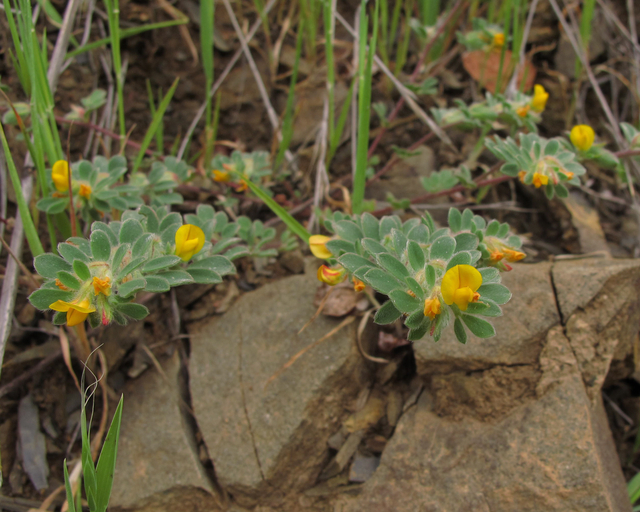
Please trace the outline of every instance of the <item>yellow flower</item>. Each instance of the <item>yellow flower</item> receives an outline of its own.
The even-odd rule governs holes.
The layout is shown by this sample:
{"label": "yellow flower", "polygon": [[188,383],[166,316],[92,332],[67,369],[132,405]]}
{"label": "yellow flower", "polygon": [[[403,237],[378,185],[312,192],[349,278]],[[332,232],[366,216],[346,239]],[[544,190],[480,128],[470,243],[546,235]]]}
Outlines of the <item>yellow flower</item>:
{"label": "yellow flower", "polygon": [[533,176],[532,184],[537,188],[539,188],[544,185],[548,185],[549,178],[547,175],[536,172],[535,172]]}
{"label": "yellow flower", "polygon": [[466,311],[469,303],[477,301],[481,296],[476,292],[482,283],[482,276],[477,269],[469,265],[456,265],[447,271],[442,280],[441,287],[441,291],[444,302],[448,305],[456,304],[461,311]]}
{"label": "yellow flower", "polygon": [[441,313],[441,304],[438,298],[434,297],[435,298],[426,299],[424,305],[424,315],[429,317],[432,321],[436,316]]}
{"label": "yellow flower", "polygon": [[213,171],[213,180],[217,182],[225,183],[229,181],[230,181],[231,178],[229,172],[225,171],[217,170],[218,169],[214,170]]}
{"label": "yellow flower", "polygon": [[106,277],[102,279],[94,276],[93,279],[93,286],[95,295],[98,295],[100,293],[104,294],[105,296],[109,296],[111,292],[110,278]]}
{"label": "yellow flower", "polygon": [[583,125],[577,125],[573,127],[570,133],[570,139],[572,143],[578,150],[582,151],[586,151],[590,149],[593,144],[595,139],[595,135],[594,131],[590,126],[582,124]]}
{"label": "yellow flower", "polygon": [[91,305],[89,299],[87,298],[80,301],[76,300],[71,302],[67,302],[59,300],[51,304],[49,308],[55,311],[67,313],[67,325],[71,327],[82,323],[87,318],[88,314],[97,311],[95,307]]}
{"label": "yellow flower", "polygon": [[574,176],[574,173],[569,171],[563,171],[561,170],[565,176],[566,176],[567,180],[571,180]]}
{"label": "yellow flower", "polygon": [[531,105],[526,105],[516,109],[516,111],[517,115],[522,118],[526,117],[531,107],[529,106]]}
{"label": "yellow flower", "polygon": [[521,170],[520,172],[519,170],[518,176],[519,180],[523,183],[524,183],[527,172],[523,170]]}
{"label": "yellow flower", "polygon": [[505,37],[503,33],[497,33],[493,35],[493,46],[499,48],[500,48],[504,45],[505,41]]}
{"label": "yellow flower", "polygon": [[365,283],[361,281],[354,277],[352,279],[354,286],[354,290],[357,292],[362,292],[365,288],[366,287]]}
{"label": "yellow flower", "polygon": [[503,259],[506,255],[504,253],[496,249],[490,252],[490,260],[492,263],[496,263]]}
{"label": "yellow flower", "polygon": [[507,261],[514,262],[520,261],[526,257],[526,254],[520,251],[518,251],[510,249],[504,249],[505,259],[506,257]]}
{"label": "yellow flower", "polygon": [[317,275],[318,280],[330,286],[334,286],[342,282],[346,279],[346,272],[344,268],[340,266],[334,267],[328,267],[325,265],[321,265],[318,270]]}
{"label": "yellow flower", "polygon": [[52,178],[55,187],[58,192],[64,192],[68,191],[69,187],[69,167],[68,163],[64,160],[60,160],[55,162],[52,168]]}
{"label": "yellow flower", "polygon": [[549,93],[545,90],[543,86],[537,83],[534,87],[534,93],[533,97],[531,101],[531,108],[536,112],[540,113],[545,109],[547,101],[549,97]]}
{"label": "yellow flower", "polygon": [[248,189],[248,185],[246,180],[245,179],[241,179],[239,184],[238,184],[236,188],[236,192],[239,193],[246,191]]}
{"label": "yellow flower", "polygon": [[91,195],[92,191],[92,190],[91,186],[84,184],[80,184],[79,195],[84,198],[89,199]]}
{"label": "yellow flower", "polygon": [[326,248],[326,243],[332,239],[326,236],[320,235],[312,235],[309,239],[309,247],[313,255],[321,259],[327,259],[333,256],[331,252]]}
{"label": "yellow flower", "polygon": [[205,235],[201,228],[191,224],[185,224],[178,229],[175,236],[175,241],[176,247],[175,254],[180,257],[184,262],[188,261],[203,248],[205,241]]}

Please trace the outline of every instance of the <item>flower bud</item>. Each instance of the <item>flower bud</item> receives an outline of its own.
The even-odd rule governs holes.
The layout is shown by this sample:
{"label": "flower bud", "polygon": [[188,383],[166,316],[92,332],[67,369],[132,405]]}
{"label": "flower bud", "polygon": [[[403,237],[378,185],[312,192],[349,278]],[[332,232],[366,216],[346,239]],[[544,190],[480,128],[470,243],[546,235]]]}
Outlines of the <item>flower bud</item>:
{"label": "flower bud", "polygon": [[347,274],[345,269],[339,265],[335,267],[329,267],[325,265],[321,265],[318,270],[317,275],[318,280],[330,286],[334,286],[342,282],[346,279]]}
{"label": "flower bud", "polygon": [[58,192],[67,192],[69,188],[69,167],[68,163],[64,160],[59,160],[54,163],[52,170],[52,179],[55,187]]}
{"label": "flower bud", "polygon": [[572,143],[578,150],[582,151],[586,151],[590,149],[593,144],[595,139],[595,135],[594,131],[590,126],[582,124],[583,125],[577,125],[573,127],[570,133],[570,139]]}
{"label": "flower bud", "polygon": [[543,86],[537,83],[534,87],[534,93],[533,97],[531,101],[531,108],[536,112],[540,113],[545,109],[547,101],[549,97],[549,93],[545,90]]}
{"label": "flower bud", "polygon": [[205,235],[201,228],[191,224],[185,224],[178,229],[175,236],[175,242],[176,246],[175,253],[178,256],[184,261],[188,261],[203,248],[205,241]]}

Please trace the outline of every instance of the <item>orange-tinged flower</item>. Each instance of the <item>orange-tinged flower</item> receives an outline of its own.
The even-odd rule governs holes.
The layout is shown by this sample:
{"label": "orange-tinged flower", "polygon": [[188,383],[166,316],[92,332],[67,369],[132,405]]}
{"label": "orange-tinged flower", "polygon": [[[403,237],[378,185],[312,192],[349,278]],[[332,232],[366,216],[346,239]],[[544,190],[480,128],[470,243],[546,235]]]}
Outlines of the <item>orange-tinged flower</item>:
{"label": "orange-tinged flower", "polygon": [[354,290],[359,293],[360,292],[362,292],[365,288],[366,287],[365,283],[361,281],[354,277],[352,279],[354,286]]}
{"label": "orange-tinged flower", "polygon": [[522,118],[526,117],[529,112],[530,108],[531,108],[530,105],[526,105],[516,109],[516,111],[517,115]]}
{"label": "orange-tinged flower", "polygon": [[548,185],[549,178],[547,175],[536,172],[533,176],[532,184],[537,188],[539,188],[544,185]]}
{"label": "orange-tinged flower", "polygon": [[51,304],[49,308],[55,311],[67,313],[67,325],[71,327],[82,323],[87,318],[88,314],[96,311],[96,308],[90,304],[89,298],[86,298],[80,301],[76,299],[76,300],[69,302],[59,300]]}
{"label": "orange-tinged flower", "polygon": [[520,172],[519,170],[518,176],[519,180],[523,183],[524,183],[527,172],[523,170],[521,170]]}
{"label": "orange-tinged flower", "polygon": [[231,177],[229,172],[225,171],[217,170],[218,169],[214,170],[213,171],[213,180],[217,182],[225,183],[229,181],[230,181]]}
{"label": "orange-tinged flower", "polygon": [[317,275],[318,280],[330,286],[334,286],[342,282],[346,279],[347,274],[345,269],[341,266],[333,267],[329,267],[325,265],[321,265],[318,270]]}
{"label": "orange-tinged flower", "polygon": [[520,251],[518,251],[510,249],[504,249],[505,258],[510,262],[516,262],[521,260],[525,258],[526,254]]}
{"label": "orange-tinged flower", "polygon": [[94,276],[93,279],[93,286],[95,295],[98,295],[100,293],[104,294],[105,296],[109,296],[111,293],[111,286],[109,277],[101,278]]}
{"label": "orange-tinged flower", "polygon": [[200,227],[190,224],[185,224],[178,229],[175,236],[175,241],[176,247],[175,254],[180,257],[184,262],[188,261],[203,248],[205,241],[205,235]]}
{"label": "orange-tinged flower", "polygon": [[545,90],[543,86],[537,83],[534,87],[534,93],[533,97],[531,101],[531,108],[536,112],[540,113],[545,109],[547,101],[549,97],[549,93]]}
{"label": "orange-tinged flower", "polygon": [[501,260],[505,257],[504,253],[497,249],[491,251],[490,256],[490,260],[492,263],[496,263]]}
{"label": "orange-tinged flower", "polygon": [[64,291],[69,291],[69,288],[62,283],[57,277],[55,280],[55,282],[56,286],[60,289]]}
{"label": "orange-tinged flower", "polygon": [[456,265],[447,271],[442,280],[441,287],[441,291],[444,302],[448,305],[456,304],[462,312],[466,310],[470,302],[475,302],[481,297],[477,291],[482,284],[482,276],[477,269],[469,265]]}
{"label": "orange-tinged flower", "polygon": [[504,45],[505,41],[505,37],[504,33],[497,33],[493,35],[493,46],[499,48],[500,48]]}
{"label": "orange-tinged flower", "polygon": [[326,248],[326,243],[332,239],[326,236],[320,235],[312,235],[309,239],[309,247],[313,255],[321,259],[327,259],[332,257],[334,255]]}
{"label": "orange-tinged flower", "polygon": [[64,160],[59,160],[54,163],[52,170],[52,179],[55,187],[58,192],[67,192],[69,188],[69,167],[68,163]]}
{"label": "orange-tinged flower", "polygon": [[570,133],[570,139],[572,143],[578,150],[582,151],[586,151],[591,148],[595,140],[595,132],[590,126],[582,124],[583,125],[577,125],[573,127]]}
{"label": "orange-tinged flower", "polygon": [[246,191],[248,189],[248,185],[245,179],[241,179],[239,184],[236,188],[236,192],[238,192],[238,193]]}
{"label": "orange-tinged flower", "polygon": [[91,186],[84,184],[80,184],[79,193],[80,196],[89,199],[91,195],[92,191],[92,190]]}
{"label": "orange-tinged flower", "polygon": [[436,316],[441,313],[441,304],[438,298],[434,297],[435,298],[426,299],[424,306],[424,315],[429,317],[432,321]]}
{"label": "orange-tinged flower", "polygon": [[574,177],[574,173],[569,171],[565,171],[563,172],[567,179],[570,180]]}

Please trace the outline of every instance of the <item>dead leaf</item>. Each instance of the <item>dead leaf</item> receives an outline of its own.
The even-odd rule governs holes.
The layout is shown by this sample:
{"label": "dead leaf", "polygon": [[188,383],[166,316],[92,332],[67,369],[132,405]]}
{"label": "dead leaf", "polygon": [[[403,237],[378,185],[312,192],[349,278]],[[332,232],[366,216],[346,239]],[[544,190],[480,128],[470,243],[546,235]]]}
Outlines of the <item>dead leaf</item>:
{"label": "dead leaf", "polygon": [[[463,53],[462,58],[463,66],[473,79],[492,93],[496,93],[496,84],[500,68],[501,52],[497,51],[486,52],[482,49]],[[501,76],[500,79],[500,92],[504,91],[513,72],[516,62],[512,62],[512,51],[505,50]],[[527,57],[525,64],[520,71],[518,77],[518,88],[526,72],[526,82],[523,90],[528,90],[533,86],[537,71],[535,67]]]}
{"label": "dead leaf", "polygon": [[328,316],[339,317],[345,316],[351,312],[355,307],[359,299],[358,294],[350,286],[349,288],[338,288],[328,297],[322,310],[323,314]]}
{"label": "dead leaf", "polygon": [[27,394],[20,402],[18,409],[18,430],[21,456],[24,469],[34,486],[38,491],[48,488],[48,481],[49,469],[46,456],[46,445],[44,436],[40,430],[39,425],[40,425],[38,408],[33,402],[30,394]]}

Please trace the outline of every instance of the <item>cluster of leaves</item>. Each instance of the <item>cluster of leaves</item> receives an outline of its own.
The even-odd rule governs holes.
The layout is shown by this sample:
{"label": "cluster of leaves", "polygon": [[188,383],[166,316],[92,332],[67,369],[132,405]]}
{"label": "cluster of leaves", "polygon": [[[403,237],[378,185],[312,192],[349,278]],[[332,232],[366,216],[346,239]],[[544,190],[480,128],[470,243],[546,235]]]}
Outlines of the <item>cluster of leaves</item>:
{"label": "cluster of leaves", "polygon": [[[453,320],[455,333],[459,342],[466,343],[468,329],[478,337],[485,338],[495,335],[493,325],[482,317],[496,317],[502,314],[500,306],[510,300],[511,294],[500,282],[500,270],[507,270],[492,258],[492,250],[498,247],[515,251],[521,244],[519,237],[509,234],[509,226],[494,220],[487,224],[484,219],[467,210],[462,213],[452,208],[449,214],[449,227],[438,229],[428,214],[422,218],[413,218],[403,223],[398,216],[385,216],[379,220],[368,213],[357,216],[349,216],[338,212],[324,222],[327,229],[337,237],[325,243],[333,257],[350,275],[390,298],[377,312],[374,320],[379,324],[389,324],[403,317],[409,331],[408,340],[419,340],[429,333],[435,341],[439,340],[443,331]],[[479,300],[469,303],[463,312],[456,304],[445,304],[441,288],[444,275],[458,265],[476,267],[482,277],[478,290]],[[442,308],[438,314],[428,316],[425,312],[425,301],[437,299]]]}
{"label": "cluster of leaves", "polygon": [[[146,201],[153,206],[179,204],[183,202],[182,196],[174,191],[177,186],[188,179],[192,171],[185,162],[179,161],[173,157],[167,157],[163,162],[155,161],[149,173],[135,172],[130,175],[127,183],[122,182],[123,177],[127,172],[127,163],[125,157],[118,155],[108,159],[97,155],[92,162],[82,160],[71,165],[72,190],[76,208],[85,222],[100,220],[111,210],[124,211],[142,206]],[[69,192],[60,192],[56,190],[51,177],[51,173],[47,173],[51,191],[49,196],[41,199],[36,205],[40,210],[49,214],[56,214],[65,210],[69,204]]]}
{"label": "cluster of leaves", "polygon": [[545,139],[534,133],[520,134],[519,138],[520,144],[518,145],[515,140],[509,137],[505,139],[496,138],[485,142],[487,148],[497,157],[505,162],[501,167],[501,172],[509,176],[518,176],[524,184],[534,184],[537,188],[544,186],[545,193],[550,200],[555,195],[565,199],[568,195],[566,184],[580,185],[579,177],[587,172],[585,168],[577,161],[575,152],[567,149],[563,139]]}
{"label": "cluster of leaves", "polygon": [[257,151],[248,153],[244,153],[236,150],[230,156],[219,154],[214,156],[211,162],[211,166],[214,180],[224,182],[239,177],[244,180],[250,180],[256,184],[261,185],[264,178],[270,176],[272,172],[269,153],[264,151]]}
{"label": "cluster of leaves", "polygon": [[472,178],[470,169],[466,165],[461,165],[460,167],[452,169],[444,169],[432,172],[429,176],[421,178],[421,182],[425,190],[430,193],[435,193],[447,190],[459,184],[463,185],[466,187],[473,188],[476,186]]}
{"label": "cluster of leaves", "polygon": [[502,46],[504,43],[504,38],[501,44],[496,45],[496,37],[505,33],[501,26],[489,23],[486,19],[480,18],[473,18],[471,30],[464,32],[457,32],[456,35],[459,43],[466,47],[466,51],[483,50],[489,50],[493,48]]}
{"label": "cluster of leaves", "polygon": [[[77,236],[57,245],[60,256],[50,253],[36,257],[34,263],[36,270],[45,280],[42,286],[29,297],[31,303],[38,309],[47,310],[57,301],[78,305],[87,299],[86,306],[96,309],[87,315],[91,325],[107,324],[113,320],[125,325],[128,318],[141,319],[149,313],[146,307],[133,301],[138,292],[166,292],[172,287],[191,283],[214,284],[222,281],[222,276],[237,272],[231,260],[244,256],[257,256],[274,255],[263,246],[275,236],[275,230],[265,229],[260,221],[251,222],[247,218],[231,223],[224,212],[214,212],[212,207],[201,204],[196,214],[187,216],[188,223],[200,227],[205,234],[205,242],[189,265],[176,252],[176,233],[184,222],[179,213],[169,211],[166,206],[152,207],[144,205],[136,211],[125,211],[121,220],[108,223],[94,222],[89,240]],[[67,318],[64,312],[59,312],[53,317],[56,325],[64,324]],[[92,291],[97,279],[102,285],[102,293]]]}

